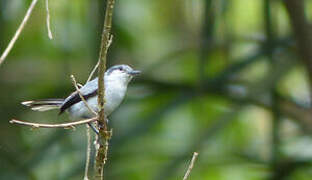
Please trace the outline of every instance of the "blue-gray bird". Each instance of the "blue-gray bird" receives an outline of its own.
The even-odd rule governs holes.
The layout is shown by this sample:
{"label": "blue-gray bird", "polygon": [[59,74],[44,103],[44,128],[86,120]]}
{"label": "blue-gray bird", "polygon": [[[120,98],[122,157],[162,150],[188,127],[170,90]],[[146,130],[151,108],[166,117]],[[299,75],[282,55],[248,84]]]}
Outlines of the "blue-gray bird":
{"label": "blue-gray bird", "polygon": [[[128,84],[134,76],[140,74],[140,71],[133,69],[127,65],[115,65],[110,68],[106,71],[104,76],[105,92],[105,102],[104,107],[105,115],[108,116],[120,105],[126,93],[127,88]],[[59,115],[66,111],[75,119],[81,119],[90,118],[94,116],[85,105],[81,99],[77,91],[75,91],[69,96],[65,99],[47,99],[35,101],[28,101],[22,102],[22,104],[29,107],[33,110],[38,111],[45,111],[53,109],[60,109]],[[87,83],[79,89],[82,95],[89,105],[95,112],[99,112],[97,99],[98,97],[98,77]]]}

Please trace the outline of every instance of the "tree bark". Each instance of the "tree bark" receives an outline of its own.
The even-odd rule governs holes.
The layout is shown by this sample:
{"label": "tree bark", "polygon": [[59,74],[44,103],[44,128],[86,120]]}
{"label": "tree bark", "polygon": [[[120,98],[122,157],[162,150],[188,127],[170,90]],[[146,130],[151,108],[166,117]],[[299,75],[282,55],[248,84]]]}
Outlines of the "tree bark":
{"label": "tree bark", "polygon": [[96,179],[100,179],[100,180],[104,179],[104,166],[107,159],[108,147],[109,140],[111,136],[111,134],[108,128],[107,121],[105,116],[104,109],[105,99],[104,75],[106,68],[107,53],[111,39],[111,31],[113,11],[115,0],[106,0],[106,9],[105,14],[104,25],[102,33],[101,44],[99,58],[98,81],[98,96],[99,116],[99,135],[98,139],[99,145],[96,156],[95,171]]}
{"label": "tree bark", "polygon": [[294,35],[296,39],[298,47],[298,51],[301,57],[303,62],[306,66],[307,71],[308,73],[310,84],[310,92],[312,89],[312,36],[311,27],[309,23],[305,14],[304,4],[304,0],[284,0],[284,3],[286,7],[294,33]]}

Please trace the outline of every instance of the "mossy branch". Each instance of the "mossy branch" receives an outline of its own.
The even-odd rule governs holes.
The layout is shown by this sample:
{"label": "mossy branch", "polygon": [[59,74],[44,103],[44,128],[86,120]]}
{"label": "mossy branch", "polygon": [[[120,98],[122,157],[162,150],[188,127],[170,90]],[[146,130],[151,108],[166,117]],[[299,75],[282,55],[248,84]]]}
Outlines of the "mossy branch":
{"label": "mossy branch", "polygon": [[106,0],[106,9],[104,23],[101,40],[101,44],[99,56],[98,82],[98,96],[99,116],[98,125],[99,123],[99,145],[96,157],[95,170],[95,175],[96,179],[100,179],[100,180],[104,179],[104,167],[107,157],[108,146],[109,140],[111,136],[111,131],[109,131],[106,118],[104,111],[104,107],[105,101],[104,97],[105,95],[104,79],[104,75],[106,68],[107,53],[110,43],[111,37],[111,33],[112,19],[115,0]]}

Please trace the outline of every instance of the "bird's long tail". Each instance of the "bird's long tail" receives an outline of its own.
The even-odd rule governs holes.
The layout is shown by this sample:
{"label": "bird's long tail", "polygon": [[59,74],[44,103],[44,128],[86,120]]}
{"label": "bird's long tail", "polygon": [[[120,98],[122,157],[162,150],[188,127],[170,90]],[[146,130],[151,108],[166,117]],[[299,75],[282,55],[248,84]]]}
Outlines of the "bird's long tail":
{"label": "bird's long tail", "polygon": [[54,109],[59,109],[61,106],[64,100],[65,99],[45,99],[43,100],[25,101],[21,103],[21,104],[31,108],[32,110],[37,111],[46,111]]}

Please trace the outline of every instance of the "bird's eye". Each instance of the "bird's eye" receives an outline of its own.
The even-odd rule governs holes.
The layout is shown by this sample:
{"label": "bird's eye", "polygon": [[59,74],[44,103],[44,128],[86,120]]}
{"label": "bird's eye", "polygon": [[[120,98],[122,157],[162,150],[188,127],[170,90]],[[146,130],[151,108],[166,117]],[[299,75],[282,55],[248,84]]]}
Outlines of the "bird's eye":
{"label": "bird's eye", "polygon": [[121,68],[117,68],[121,71],[124,70],[120,67]]}

